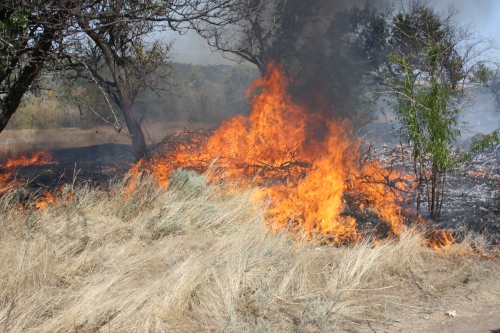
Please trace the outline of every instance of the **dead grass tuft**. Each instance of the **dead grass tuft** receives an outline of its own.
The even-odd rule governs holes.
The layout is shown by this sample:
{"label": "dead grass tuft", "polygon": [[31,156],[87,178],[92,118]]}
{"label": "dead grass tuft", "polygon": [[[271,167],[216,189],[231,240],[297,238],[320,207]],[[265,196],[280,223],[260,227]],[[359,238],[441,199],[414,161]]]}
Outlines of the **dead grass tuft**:
{"label": "dead grass tuft", "polygon": [[14,203],[21,195],[16,191],[0,198],[0,316],[8,332],[246,332],[314,332],[337,331],[367,322],[392,322],[438,309],[440,297],[473,280],[483,271],[480,262],[457,246],[445,252],[435,252],[421,246],[423,239],[411,230],[400,237],[375,246],[368,240],[349,247],[335,248],[297,242],[286,235],[273,233],[266,229],[264,222],[265,208],[253,202],[253,190],[220,191],[208,186],[205,178],[186,171],[178,171],[168,191],[159,190],[152,180],[143,180],[133,195],[124,200],[124,184],[116,183],[107,191],[85,186],[75,189],[73,202],[56,204],[43,211],[19,211]]}

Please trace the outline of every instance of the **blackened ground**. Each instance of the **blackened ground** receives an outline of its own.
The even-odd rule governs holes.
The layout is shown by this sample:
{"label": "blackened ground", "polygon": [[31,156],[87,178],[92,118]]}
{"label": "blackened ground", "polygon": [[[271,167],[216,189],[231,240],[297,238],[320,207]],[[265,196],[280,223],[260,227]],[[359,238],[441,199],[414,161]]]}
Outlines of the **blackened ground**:
{"label": "blackened ground", "polygon": [[[485,236],[489,243],[500,245],[500,145],[481,153],[475,154],[470,161],[454,169],[447,171],[447,184],[445,192],[445,197],[440,218],[433,221],[427,217],[426,204],[422,205],[420,213],[431,227],[441,230],[447,230],[454,231],[458,234],[467,231],[479,236]],[[364,152],[369,152],[372,157],[381,160],[386,166],[398,169],[403,169],[410,173],[412,168],[407,161],[411,161],[408,148],[387,144],[378,146],[373,146],[369,149],[364,147]],[[416,208],[416,201],[410,197],[404,210],[410,212]],[[411,224],[412,217],[408,216],[407,221]],[[376,223],[368,219],[370,224]]]}
{"label": "blackened ground", "polygon": [[43,166],[32,166],[24,167],[18,170],[18,177],[28,181],[30,186],[36,188],[55,189],[65,184],[74,182],[78,183],[87,182],[103,184],[116,177],[122,177],[129,169],[134,160],[131,146],[119,144],[105,144],[79,148],[58,149],[50,151],[53,157],[54,163]]}
{"label": "blackened ground", "polygon": [[461,229],[466,229],[486,236],[496,244],[500,244],[500,145],[480,154],[476,154],[471,161],[449,172],[448,179],[448,184],[446,190],[446,198],[443,207],[441,218],[436,224],[442,228],[449,228],[454,230]]}

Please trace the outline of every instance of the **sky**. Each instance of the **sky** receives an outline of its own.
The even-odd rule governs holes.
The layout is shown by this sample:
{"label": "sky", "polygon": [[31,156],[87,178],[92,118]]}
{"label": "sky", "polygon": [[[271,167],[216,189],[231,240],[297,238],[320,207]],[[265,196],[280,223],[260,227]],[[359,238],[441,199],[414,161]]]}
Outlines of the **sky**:
{"label": "sky", "polygon": [[[458,18],[459,18],[461,23],[466,24],[471,24],[480,33],[485,37],[489,37],[495,39],[500,44],[500,0],[454,0],[447,3],[451,3],[460,10]],[[440,1],[439,7],[446,9],[446,1]],[[500,51],[495,53],[500,55]]]}
{"label": "sky", "polygon": [[[500,49],[500,0],[435,0],[430,3],[435,3],[437,8],[441,10],[446,10],[449,3],[461,10],[458,17],[462,24],[471,24],[483,37],[495,39],[499,44]],[[165,41],[169,42],[173,42],[173,57],[175,62],[209,65],[218,64],[233,64],[233,62],[224,58],[220,52],[212,52],[209,48],[205,40],[200,37],[194,32],[190,32],[186,35],[182,35],[172,32],[164,37]],[[494,58],[498,58],[498,62],[500,62],[500,50],[495,50],[490,53]]]}

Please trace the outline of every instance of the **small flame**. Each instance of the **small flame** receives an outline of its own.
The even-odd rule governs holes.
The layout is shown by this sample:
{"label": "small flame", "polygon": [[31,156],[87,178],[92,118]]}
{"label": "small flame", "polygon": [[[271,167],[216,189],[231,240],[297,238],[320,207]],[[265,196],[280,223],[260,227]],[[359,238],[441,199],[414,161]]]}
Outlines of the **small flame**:
{"label": "small flame", "polygon": [[67,189],[66,185],[62,185],[60,188],[53,193],[46,191],[43,192],[43,197],[36,200],[35,203],[35,207],[39,210],[46,210],[49,206],[54,205],[59,203],[73,200],[73,194],[71,190]]}
{"label": "small flame", "polygon": [[0,166],[0,193],[4,193],[12,189],[15,185],[19,184],[19,179],[13,184],[7,184],[14,179],[17,169],[21,167],[32,166],[39,166],[46,165],[50,163],[54,163],[57,164],[57,161],[54,161],[52,155],[47,152],[36,152],[30,155],[26,155],[9,158],[5,164]]}
{"label": "small flame", "polygon": [[456,241],[453,236],[454,232],[452,231],[433,230],[427,234],[426,241],[428,246],[434,248],[435,250],[439,250],[445,248],[447,248],[449,245],[456,244]]}
{"label": "small flame", "polygon": [[57,195],[53,194],[48,191],[44,191],[43,194],[44,197],[39,199],[35,201],[35,207],[39,210],[43,210],[47,209],[50,205],[56,204],[58,202],[58,198]]}

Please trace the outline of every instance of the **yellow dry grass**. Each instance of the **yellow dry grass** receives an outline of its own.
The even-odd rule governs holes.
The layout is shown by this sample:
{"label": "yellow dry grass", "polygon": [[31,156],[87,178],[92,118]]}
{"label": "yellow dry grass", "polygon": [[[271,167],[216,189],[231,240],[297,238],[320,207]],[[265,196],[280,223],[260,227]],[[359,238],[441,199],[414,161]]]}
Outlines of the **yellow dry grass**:
{"label": "yellow dry grass", "polygon": [[394,323],[419,314],[440,309],[436,299],[473,280],[483,269],[478,260],[464,254],[460,245],[439,254],[421,246],[423,241],[417,233],[411,232],[376,246],[367,241],[349,247],[337,248],[298,242],[286,235],[270,232],[264,222],[265,206],[253,201],[253,190],[217,190],[207,185],[204,177],[181,171],[168,191],[159,190],[151,179],[142,180],[133,195],[124,200],[124,184],[116,183],[106,190],[82,186],[74,191],[74,201],[54,205],[43,211],[19,211],[16,205],[25,190],[21,188],[0,198],[0,331],[9,332],[337,332],[369,323]]}
{"label": "yellow dry grass", "polygon": [[[13,155],[17,155],[36,150],[41,150],[45,151],[53,149],[86,147],[95,145],[108,144],[112,143],[117,144],[131,144],[131,138],[123,133],[119,133],[110,127],[97,127],[94,129],[88,129],[84,130],[75,128],[43,129],[5,130],[0,133],[0,158]],[[167,133],[171,133],[184,130],[205,129],[217,128],[217,124],[203,123],[172,122],[170,123],[156,123],[143,125],[144,134],[148,144],[161,141]]]}

